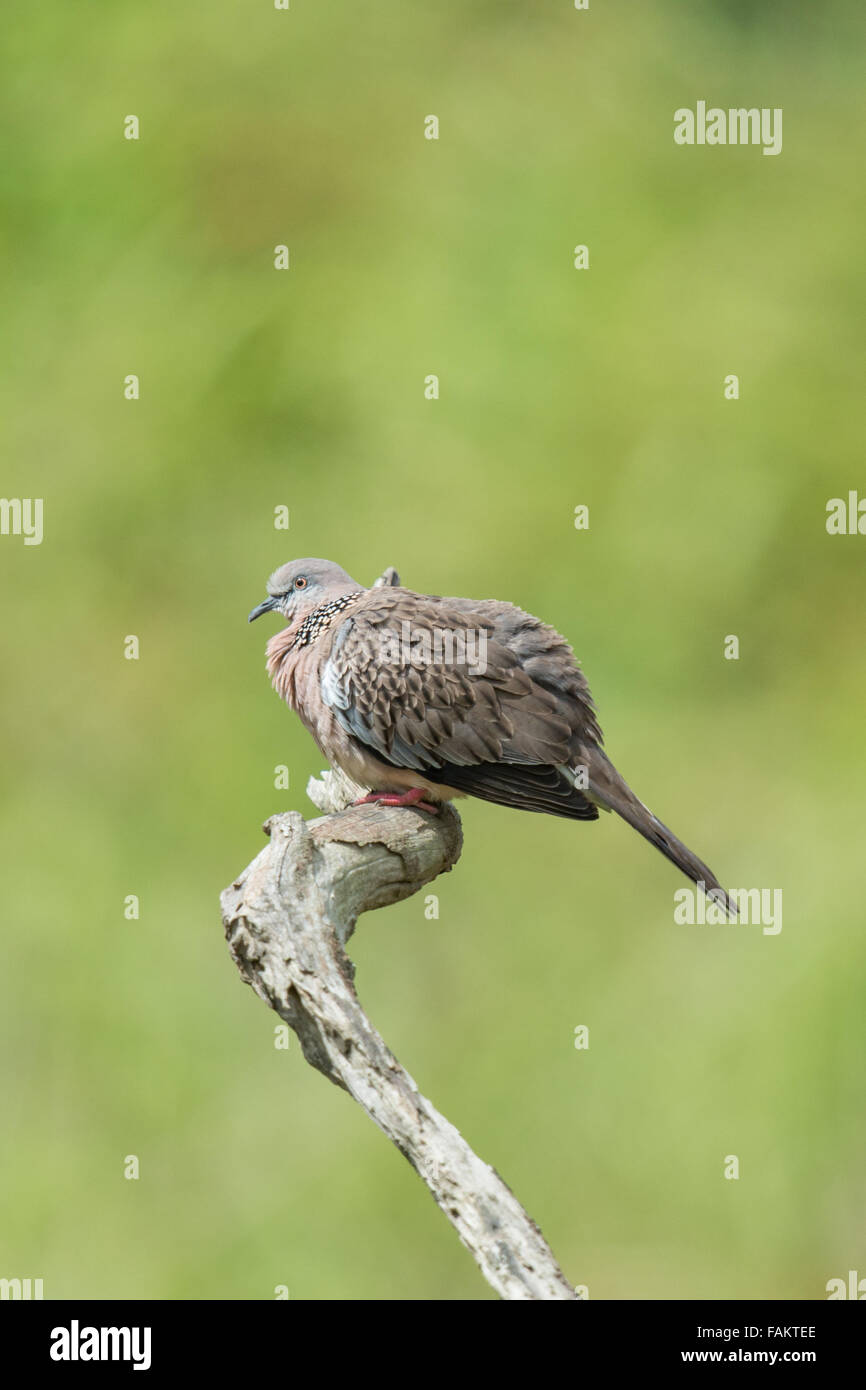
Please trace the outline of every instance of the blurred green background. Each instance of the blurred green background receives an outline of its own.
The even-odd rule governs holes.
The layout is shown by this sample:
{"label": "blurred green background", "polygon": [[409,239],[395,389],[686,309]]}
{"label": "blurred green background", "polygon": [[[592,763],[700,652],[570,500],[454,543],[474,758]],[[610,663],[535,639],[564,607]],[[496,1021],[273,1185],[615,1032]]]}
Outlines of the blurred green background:
{"label": "blurred green background", "polygon": [[[686,880],[619,820],[585,826],[464,802],[464,859],[438,885],[440,920],[425,921],[422,897],[362,919],[352,950],[362,1002],[421,1088],[507,1181],[541,1226],[569,1277],[597,1298],[824,1298],[827,1279],[866,1269],[863,1081],[864,538],[827,536],[826,500],[863,488],[864,11],[858,3],[571,5],[455,0],[423,5],[204,0],[47,2],[10,20],[2,61],[2,494],[45,498],[44,544],[1,536],[4,957],[1,991],[0,1277],[43,1277],[45,1297],[270,1298],[277,1283],[307,1299],[481,1299],[493,1296],[407,1164],[350,1099],[272,1041],[275,1019],[240,981],[223,942],[217,894],[261,847],[260,821],[282,808],[314,814],[303,789],[323,758],[267,685],[262,656],[270,620],[246,626],[269,571],[292,556],[329,556],[366,583],[392,563],[416,590],[514,600],[564,631],[586,667],[611,756],[636,790],[731,886],[784,888],[784,928],[674,926],[671,896]],[[675,147],[673,110],[697,103],[784,108],[784,149]],[[126,374],[140,375],[141,400],[123,399]],[[575,244],[590,246],[590,270],[572,268]],[[276,244],[290,246],[290,271],[272,268]],[[123,659],[125,635],[140,637],[140,661]],[[273,788],[278,763],[291,766],[291,790]],[[723,1179],[725,1155],[740,1157],[740,1181]],[[140,895],[140,920],[124,920],[124,897]],[[740,375],[740,400],[724,400],[726,374]],[[272,525],[278,504],[292,511],[288,535]],[[139,142],[122,138],[127,114],[140,117]],[[740,636],[740,661],[722,657],[728,633]],[[423,139],[426,115],[440,117],[439,142]],[[590,1050],[574,1050],[575,1025],[590,1027]],[[124,1180],[125,1155],[139,1156],[140,1180]],[[577,504],[590,506],[590,530],[574,530]],[[423,397],[429,373],[440,376],[440,400]]]}

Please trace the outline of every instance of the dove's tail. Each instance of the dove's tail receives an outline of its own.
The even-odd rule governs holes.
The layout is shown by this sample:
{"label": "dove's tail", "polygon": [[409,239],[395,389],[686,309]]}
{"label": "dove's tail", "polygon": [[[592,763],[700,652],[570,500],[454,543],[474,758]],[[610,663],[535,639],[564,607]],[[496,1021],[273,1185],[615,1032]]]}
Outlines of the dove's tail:
{"label": "dove's tail", "polygon": [[710,869],[637,798],[601,749],[584,749],[589,781],[588,795],[601,807],[614,811],[660,851],[689,878],[730,913],[737,913],[736,903],[723,888]]}

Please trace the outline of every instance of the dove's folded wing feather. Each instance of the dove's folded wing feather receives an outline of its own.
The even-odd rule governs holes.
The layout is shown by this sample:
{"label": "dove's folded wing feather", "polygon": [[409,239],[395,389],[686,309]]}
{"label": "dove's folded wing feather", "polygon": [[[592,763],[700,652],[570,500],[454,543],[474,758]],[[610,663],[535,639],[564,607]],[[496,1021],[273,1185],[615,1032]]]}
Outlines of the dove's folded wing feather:
{"label": "dove's folded wing feather", "polygon": [[[510,605],[436,599],[397,589],[385,590],[340,623],[322,673],[321,696],[345,731],[384,761],[485,799],[574,818],[595,818],[598,810],[576,788],[568,772],[583,737],[599,738],[586,684],[566,643],[558,634]],[[561,693],[545,684],[555,662]]]}

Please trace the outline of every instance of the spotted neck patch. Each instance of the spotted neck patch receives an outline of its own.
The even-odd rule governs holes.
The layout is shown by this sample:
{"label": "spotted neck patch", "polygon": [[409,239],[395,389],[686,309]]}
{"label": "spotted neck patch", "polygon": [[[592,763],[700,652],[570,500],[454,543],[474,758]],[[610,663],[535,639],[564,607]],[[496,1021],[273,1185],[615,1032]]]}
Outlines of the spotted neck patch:
{"label": "spotted neck patch", "polygon": [[304,618],[292,643],[291,650],[309,645],[320,637],[331,625],[335,616],[362,597],[364,591],[360,590],[337,597],[318,606]]}

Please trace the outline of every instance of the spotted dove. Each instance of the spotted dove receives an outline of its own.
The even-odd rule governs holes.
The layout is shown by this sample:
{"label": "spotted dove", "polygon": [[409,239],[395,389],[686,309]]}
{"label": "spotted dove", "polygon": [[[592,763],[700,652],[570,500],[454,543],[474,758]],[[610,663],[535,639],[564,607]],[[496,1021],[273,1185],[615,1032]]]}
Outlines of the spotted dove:
{"label": "spotted dove", "polygon": [[550,626],[507,602],[442,597],[417,593],[392,582],[366,590],[333,562],[312,558],[289,562],[269,577],[266,599],[249,613],[249,622],[270,611],[280,613],[287,625],[267,643],[267,670],[278,693],[300,717],[327,759],[371,795],[362,799],[435,811],[440,802],[466,794],[508,806],[580,820],[597,820],[599,807],[616,812],[696,883],[723,904],[729,900],[712,872],[638,800],[605,754],[588,685],[566,640]]}

